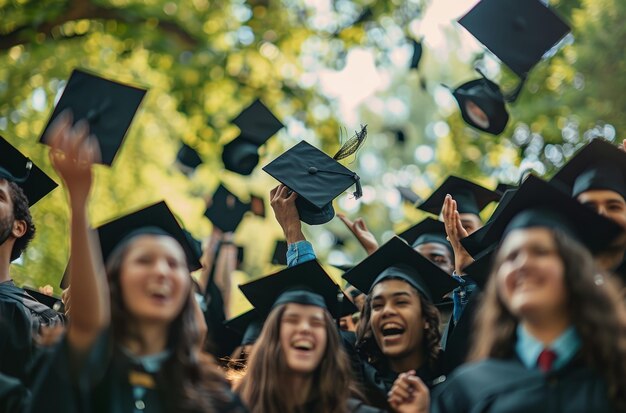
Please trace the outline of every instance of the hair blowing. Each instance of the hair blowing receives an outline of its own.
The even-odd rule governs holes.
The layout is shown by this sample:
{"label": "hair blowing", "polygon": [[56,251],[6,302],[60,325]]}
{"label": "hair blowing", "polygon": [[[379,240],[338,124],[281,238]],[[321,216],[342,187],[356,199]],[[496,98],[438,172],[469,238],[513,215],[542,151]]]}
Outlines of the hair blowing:
{"label": "hair blowing", "polygon": [[[552,231],[557,251],[564,264],[564,282],[568,297],[567,310],[571,321],[582,341],[581,355],[586,365],[602,377],[607,385],[609,398],[617,411],[626,411],[626,329],[626,310],[620,294],[622,286],[613,276],[601,274],[596,268],[591,255],[584,247],[557,230]],[[518,319],[508,310],[498,292],[496,275],[496,271],[505,259],[499,252],[495,257],[492,273],[486,288],[481,306],[475,320],[475,340],[468,359],[472,362],[486,358],[513,358]]]}
{"label": "hair blowing", "polygon": [[[170,324],[167,345],[172,354],[164,364],[157,377],[160,386],[166,389],[168,397],[164,400],[167,408],[163,411],[190,412],[219,412],[218,405],[228,403],[232,394],[227,392],[228,387],[219,370],[209,356],[198,351],[200,335],[197,325],[192,301],[194,297],[190,287],[187,299],[180,313]],[[117,247],[107,261],[106,271],[109,280],[111,305],[111,326],[114,340],[117,344],[129,337],[134,337],[132,321],[122,297],[120,279],[123,262],[128,252],[132,247],[134,238],[131,238]]]}
{"label": "hair blowing", "polygon": [[[262,331],[249,356],[246,374],[237,386],[237,391],[252,413],[268,413],[285,412],[296,413],[305,411],[303,406],[298,406],[291,395],[298,390],[289,388],[290,374],[280,340],[280,330],[281,322],[287,303],[273,309],[264,324]],[[327,338],[327,345],[319,365],[313,374],[313,384],[306,400],[306,411],[312,411],[328,413],[347,413],[347,401],[351,394],[352,388],[351,370],[348,358],[340,343],[340,339],[330,314],[324,310],[325,327]]]}

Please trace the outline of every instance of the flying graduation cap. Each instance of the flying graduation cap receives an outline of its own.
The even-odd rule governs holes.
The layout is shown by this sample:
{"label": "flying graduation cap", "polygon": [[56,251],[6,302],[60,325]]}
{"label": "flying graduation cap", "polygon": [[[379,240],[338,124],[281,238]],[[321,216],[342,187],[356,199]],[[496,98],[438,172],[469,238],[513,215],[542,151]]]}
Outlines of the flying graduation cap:
{"label": "flying graduation cap", "polygon": [[220,184],[213,195],[204,214],[214,225],[224,232],[234,232],[243,218],[245,213],[250,210],[250,204],[242,202],[238,197],[231,192],[222,184]]}
{"label": "flying graduation cap", "polygon": [[509,118],[506,108],[506,102],[514,102],[519,95],[529,72],[541,59],[543,55],[565,36],[571,30],[551,9],[538,0],[482,0],[464,16],[457,21],[514,72],[519,76],[520,82],[514,90],[504,96],[499,86],[485,77],[479,70],[482,78],[465,83],[454,90],[453,94],[459,105],[464,120],[471,126],[488,133],[498,135],[504,130]]}
{"label": "flying graduation cap", "polygon": [[442,210],[446,194],[450,194],[457,203],[457,208],[460,213],[468,213],[478,215],[490,203],[500,200],[500,195],[497,193],[465,179],[450,175],[431,195],[431,196],[418,206],[419,209],[437,215],[439,215]]}
{"label": "flying graduation cap", "polygon": [[292,303],[317,306],[328,310],[334,318],[338,318],[355,313],[357,310],[349,299],[315,259],[295,266],[289,267],[278,272],[247,283],[239,286],[241,291],[262,316],[267,316],[276,305]]}
{"label": "flying graduation cap", "polygon": [[0,177],[16,184],[22,189],[28,200],[29,206],[33,205],[58,186],[55,182],[38,167],[28,158],[1,136],[0,137]]}
{"label": "flying graduation cap", "polygon": [[403,200],[413,205],[414,205],[421,201],[421,199],[411,188],[402,186],[396,186],[396,188],[400,194],[402,200]]}
{"label": "flying graduation cap", "polygon": [[421,60],[423,52],[423,47],[421,41],[419,42],[416,40],[412,38],[411,41],[412,49],[412,55],[410,64],[410,68],[413,69],[417,69]]}
{"label": "flying graduation cap", "polygon": [[44,143],[44,136],[57,116],[67,109],[72,111],[74,123],[84,119],[89,123],[89,132],[97,137],[100,148],[102,164],[111,165],[123,141],[138,108],[145,95],[146,90],[127,85],[99,77],[80,70],[74,69],[60,99],[55,108],[42,134],[40,141]]}
{"label": "flying graduation cap", "polygon": [[572,197],[576,197],[582,193],[591,190],[608,190],[616,192],[626,199],[626,153],[618,149],[610,143],[601,139],[595,139],[585,146],[556,173],[550,182],[564,186]]}
{"label": "flying graduation cap", "polygon": [[225,168],[242,175],[250,175],[257,165],[259,160],[258,150],[264,143],[284,126],[268,108],[258,99],[245,109],[232,121],[241,131],[239,136],[227,144],[223,147],[222,158]]}
{"label": "flying graduation cap", "polygon": [[395,235],[394,237],[350,270],[345,273],[342,277],[359,290],[368,294],[376,284],[387,279],[400,279],[412,286],[434,303],[439,302],[448,293],[459,285],[457,281],[426,258],[414,250],[404,241]]}
{"label": "flying graduation cap", "polygon": [[367,134],[365,126],[354,137],[347,141],[333,158],[303,140],[264,167],[263,170],[298,194],[296,204],[301,220],[310,225],[318,225],[326,223],[334,217],[335,213],[332,203],[333,199],[354,184],[356,185],[355,198],[359,198],[362,194],[359,175],[337,162],[357,151]]}
{"label": "flying graduation cap", "polygon": [[203,163],[201,158],[196,150],[190,146],[184,143],[182,143],[176,157],[176,163],[178,167],[185,175],[190,176],[195,171],[197,167]]}

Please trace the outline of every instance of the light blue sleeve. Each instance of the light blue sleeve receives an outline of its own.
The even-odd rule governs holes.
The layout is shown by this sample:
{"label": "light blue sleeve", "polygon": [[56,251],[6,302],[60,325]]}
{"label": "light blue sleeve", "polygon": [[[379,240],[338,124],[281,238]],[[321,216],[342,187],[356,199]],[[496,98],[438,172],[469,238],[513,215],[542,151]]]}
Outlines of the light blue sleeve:
{"label": "light blue sleeve", "polygon": [[289,244],[288,247],[286,256],[287,260],[287,265],[290,267],[309,261],[317,259],[311,243],[305,240]]}

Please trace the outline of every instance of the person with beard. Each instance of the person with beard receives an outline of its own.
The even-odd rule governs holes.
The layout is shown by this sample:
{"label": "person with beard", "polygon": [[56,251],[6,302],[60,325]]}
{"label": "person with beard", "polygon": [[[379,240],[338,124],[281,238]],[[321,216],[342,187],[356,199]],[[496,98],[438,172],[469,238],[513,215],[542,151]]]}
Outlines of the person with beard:
{"label": "person with beard", "polygon": [[35,227],[29,208],[56,187],[56,183],[6,140],[0,137],[0,372],[22,380],[26,380],[26,368],[35,353],[34,340],[44,327],[51,327],[63,324],[61,315],[39,302],[21,288],[17,287],[11,277],[11,263],[21,256],[35,235]]}

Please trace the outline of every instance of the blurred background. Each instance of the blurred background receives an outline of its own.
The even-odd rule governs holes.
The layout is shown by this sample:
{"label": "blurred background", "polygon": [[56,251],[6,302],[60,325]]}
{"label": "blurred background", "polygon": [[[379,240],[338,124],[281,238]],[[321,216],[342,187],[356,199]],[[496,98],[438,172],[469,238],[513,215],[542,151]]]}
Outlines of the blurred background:
{"label": "blurred background", "polygon": [[[478,2],[467,0],[0,0],[0,134],[32,159],[59,182],[49,166],[46,147],[37,143],[73,68],[82,68],[107,78],[149,89],[111,169],[99,165],[90,210],[94,226],[163,198],[198,240],[210,235],[212,223],[203,216],[207,199],[221,182],[246,202],[252,195],[265,197],[266,218],[248,213],[235,233],[235,242],[245,248],[243,266],[234,276],[237,283],[275,271],[271,261],[275,241],[283,237],[269,206],[268,191],[278,183],[260,168],[303,138],[331,155],[363,125],[368,124],[368,138],[362,149],[343,163],[362,177],[363,197],[357,201],[347,192],[335,200],[335,209],[351,218],[363,217],[380,242],[424,217],[395,187],[405,187],[424,198],[451,173],[474,180],[494,189],[498,183],[516,183],[524,169],[549,175],[587,141],[598,136],[616,142],[626,137],[626,3],[622,0],[551,0],[549,5],[572,27],[572,33],[554,56],[534,68],[519,99],[508,107],[512,118],[501,136],[487,135],[465,125],[449,89],[477,77],[476,66],[505,90],[514,89],[518,79],[455,21]],[[18,285],[58,287],[68,259],[68,209],[63,191],[59,188],[31,209],[39,231],[33,243],[11,270]],[[240,133],[230,120],[259,97],[286,126],[261,148],[259,166],[247,177],[223,169],[221,148]],[[356,262],[366,255],[338,218],[321,227],[304,227],[322,261],[338,264]],[[193,175],[187,177],[174,164],[181,142],[196,148],[203,162]],[[235,314],[246,305],[235,295]],[[329,266],[329,272],[338,277],[340,271]]]}

